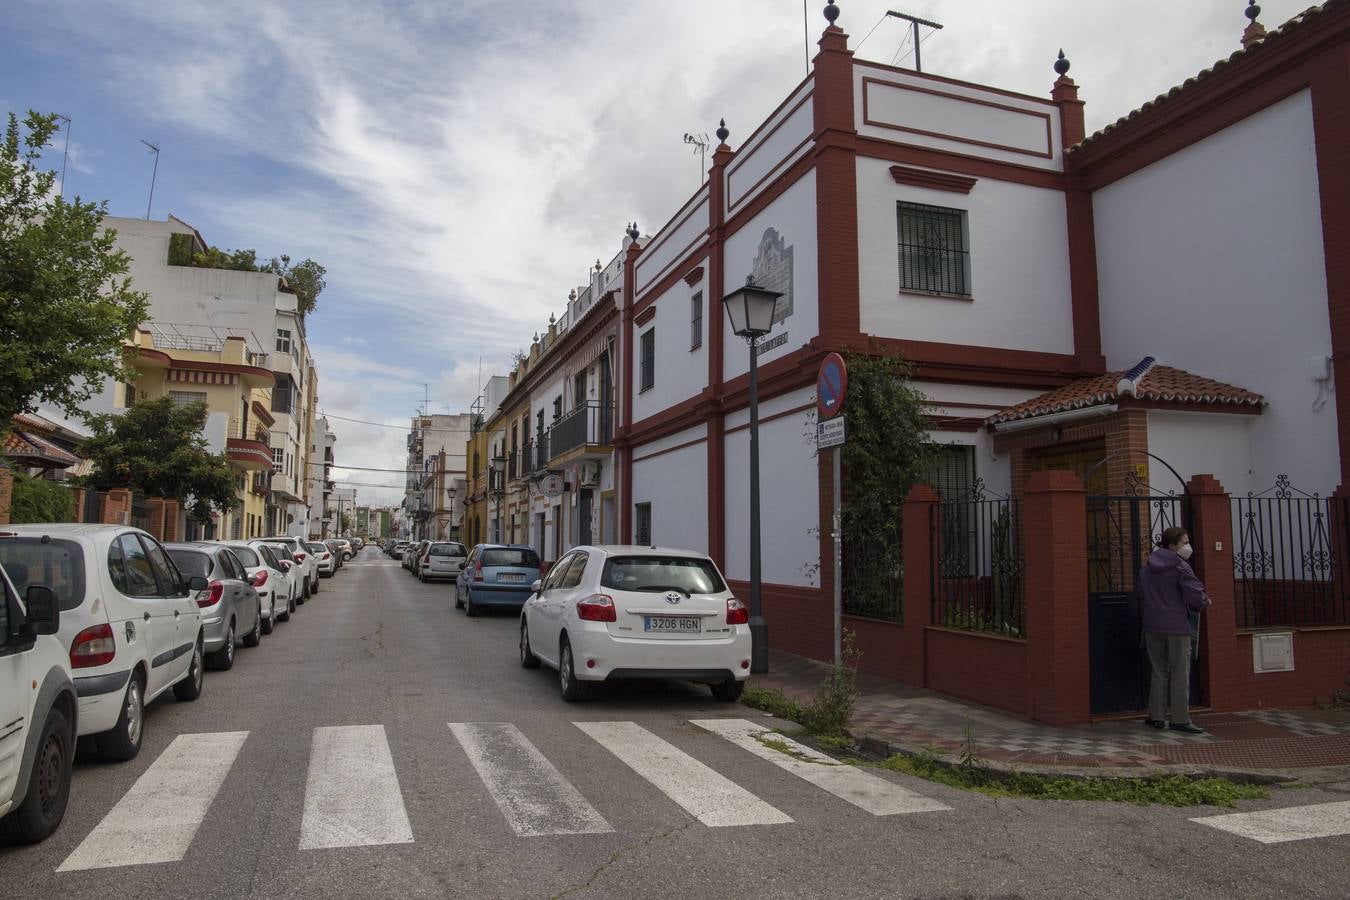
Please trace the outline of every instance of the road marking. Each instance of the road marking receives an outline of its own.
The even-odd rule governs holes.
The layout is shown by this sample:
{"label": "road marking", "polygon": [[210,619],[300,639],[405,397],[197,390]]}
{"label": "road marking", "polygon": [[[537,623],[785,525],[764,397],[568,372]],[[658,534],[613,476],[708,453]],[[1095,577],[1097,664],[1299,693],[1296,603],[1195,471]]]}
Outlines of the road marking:
{"label": "road marking", "polygon": [[360,726],[319,727],[314,729],[299,848],[308,849],[412,843],[413,838],[383,724]]}
{"label": "road marking", "polygon": [[764,745],[757,737],[768,732],[763,726],[744,719],[715,719],[711,720],[690,720],[697,726],[719,735],[732,743],[830,793],[876,816],[951,810],[949,806],[858,768],[839,763],[830,757],[780,734],[773,734],[772,739],[786,745],[791,754]]}
{"label": "road marking", "polygon": [[702,763],[643,728],[631,722],[574,722],[576,726],[704,824],[715,827],[791,823],[792,819]]}
{"label": "road marking", "polygon": [[506,723],[448,723],[450,728],[510,826],[520,836],[608,833],[614,831],[609,824],[543,755],[516,726]]}
{"label": "road marking", "polygon": [[58,872],[177,861],[183,858],[249,732],[184,734],[177,736],[81,843],[58,868]]}
{"label": "road marking", "polygon": [[1329,803],[1270,810],[1195,818],[1190,820],[1266,844],[1288,842],[1350,834],[1350,800]]}

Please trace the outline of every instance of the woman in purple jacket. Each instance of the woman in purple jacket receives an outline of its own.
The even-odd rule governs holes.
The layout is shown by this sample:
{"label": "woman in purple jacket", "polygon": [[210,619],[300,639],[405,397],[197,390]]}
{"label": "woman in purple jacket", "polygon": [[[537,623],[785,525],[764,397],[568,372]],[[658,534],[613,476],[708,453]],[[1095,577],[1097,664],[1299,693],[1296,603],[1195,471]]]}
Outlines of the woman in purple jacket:
{"label": "woman in purple jacket", "polygon": [[1191,723],[1188,709],[1191,636],[1190,613],[1208,607],[1211,602],[1202,584],[1187,561],[1192,553],[1189,536],[1184,528],[1172,527],[1165,530],[1159,542],[1140,571],[1141,611],[1145,642],[1152,669],[1147,725],[1161,729],[1167,724],[1164,720],[1165,702],[1171,709],[1170,730],[1202,735],[1203,729]]}

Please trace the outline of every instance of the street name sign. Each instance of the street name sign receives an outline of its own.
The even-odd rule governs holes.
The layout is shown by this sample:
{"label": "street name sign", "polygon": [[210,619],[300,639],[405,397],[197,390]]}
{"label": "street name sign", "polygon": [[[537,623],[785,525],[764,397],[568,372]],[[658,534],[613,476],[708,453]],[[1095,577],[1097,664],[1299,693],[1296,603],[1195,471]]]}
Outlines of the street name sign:
{"label": "street name sign", "polygon": [[844,445],[846,438],[845,419],[839,418],[822,421],[817,423],[817,449],[821,450]]}

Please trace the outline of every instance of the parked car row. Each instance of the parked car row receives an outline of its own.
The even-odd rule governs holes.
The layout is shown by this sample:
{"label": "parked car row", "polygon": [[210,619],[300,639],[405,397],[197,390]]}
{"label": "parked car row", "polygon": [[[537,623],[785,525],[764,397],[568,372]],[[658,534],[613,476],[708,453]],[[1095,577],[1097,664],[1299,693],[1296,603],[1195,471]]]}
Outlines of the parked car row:
{"label": "parked car row", "polygon": [[336,572],[341,554],[329,545],[289,536],[163,544],[141,529],[122,525],[33,524],[0,526],[0,724],[0,773],[0,840],[40,842],[60,825],[68,800],[76,747],[118,762],[136,757],[144,741],[146,706],[169,690],[181,701],[194,701],[202,694],[205,669],[231,669],[238,646],[255,647],[320,589],[320,580]]}

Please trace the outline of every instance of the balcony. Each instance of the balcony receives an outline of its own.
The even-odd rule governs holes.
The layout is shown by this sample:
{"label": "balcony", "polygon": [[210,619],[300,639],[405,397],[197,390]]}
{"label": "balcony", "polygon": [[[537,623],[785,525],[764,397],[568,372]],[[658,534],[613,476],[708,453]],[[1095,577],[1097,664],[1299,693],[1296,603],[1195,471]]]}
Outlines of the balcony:
{"label": "balcony", "polygon": [[595,401],[589,401],[561,418],[550,429],[548,441],[551,451],[549,462],[564,463],[591,457],[606,457],[610,454],[613,434],[613,406]]}
{"label": "balcony", "polygon": [[259,423],[233,418],[229,420],[226,441],[226,455],[228,460],[250,470],[271,470],[273,466],[273,457],[268,429]]}
{"label": "balcony", "polygon": [[519,470],[522,468],[519,466],[520,450],[514,448],[507,454],[506,467],[506,476],[508,481],[517,480]]}
{"label": "balcony", "polygon": [[271,489],[273,477],[275,473],[270,469],[266,471],[255,471],[252,476],[250,488],[252,493],[260,495],[265,495],[269,493]]}

